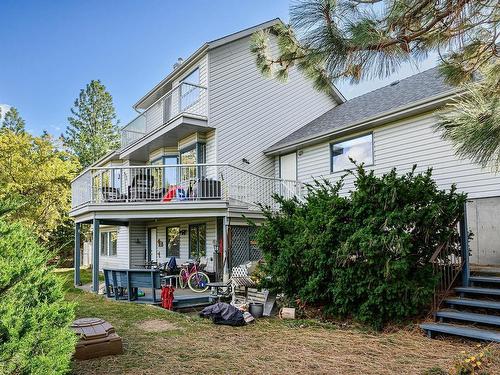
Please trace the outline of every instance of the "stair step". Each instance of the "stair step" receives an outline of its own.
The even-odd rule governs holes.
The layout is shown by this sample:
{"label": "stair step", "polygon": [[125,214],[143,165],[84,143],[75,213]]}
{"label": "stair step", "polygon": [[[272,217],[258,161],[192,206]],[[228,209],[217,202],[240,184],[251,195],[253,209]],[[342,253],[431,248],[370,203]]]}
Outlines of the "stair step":
{"label": "stair step", "polygon": [[436,314],[436,318],[444,318],[471,322],[487,324],[491,325],[500,326],[500,316],[489,315],[485,314],[472,313],[459,311],[449,310],[439,310]]}
{"label": "stair step", "polygon": [[468,287],[458,287],[454,289],[456,290],[455,291],[459,293],[465,293],[478,294],[489,295],[500,296],[500,288],[497,289],[493,288],[488,288]]}
{"label": "stair step", "polygon": [[205,306],[211,304],[211,296],[205,294],[205,295],[194,296],[192,295],[185,295],[175,296],[173,302],[173,307],[176,309],[196,307]]}
{"label": "stair step", "polygon": [[500,267],[496,266],[487,266],[472,265],[471,264],[470,269],[474,274],[485,275],[500,275]]}
{"label": "stair step", "polygon": [[448,298],[450,299],[446,299],[443,301],[449,305],[456,305],[474,307],[480,308],[484,308],[500,310],[500,302],[484,300],[471,299],[463,298]]}
{"label": "stair step", "polygon": [[476,282],[493,283],[500,284],[500,277],[492,276],[470,276],[469,279],[472,282]]}
{"label": "stair step", "polygon": [[500,342],[500,332],[489,330],[468,327],[466,326],[457,325],[442,323],[425,323],[420,325],[420,329],[421,328],[429,333],[442,333],[477,339],[487,341]]}

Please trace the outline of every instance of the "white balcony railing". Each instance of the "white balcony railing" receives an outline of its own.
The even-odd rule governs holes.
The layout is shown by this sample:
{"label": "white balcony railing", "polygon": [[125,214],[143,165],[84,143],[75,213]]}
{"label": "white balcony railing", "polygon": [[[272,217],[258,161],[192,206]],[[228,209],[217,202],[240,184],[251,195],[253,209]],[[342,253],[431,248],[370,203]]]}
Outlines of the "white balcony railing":
{"label": "white balcony railing", "polygon": [[207,88],[202,86],[183,82],[177,86],[154,103],[150,107],[121,129],[121,147],[123,148],[133,143],[152,131],[160,127],[181,114],[189,114],[203,117],[207,116]]}
{"label": "white balcony railing", "polygon": [[290,198],[295,196],[301,199],[304,192],[304,185],[298,181],[284,180],[258,175],[227,164],[195,164],[187,165],[134,166],[126,167],[105,167],[91,168],[72,181],[72,207],[76,208],[88,204],[95,204],[104,205],[108,204],[119,205],[159,203],[167,205],[177,202],[214,201],[226,201],[233,205],[240,205],[252,209],[258,209],[258,203],[276,208],[276,204],[272,198],[274,193]]}

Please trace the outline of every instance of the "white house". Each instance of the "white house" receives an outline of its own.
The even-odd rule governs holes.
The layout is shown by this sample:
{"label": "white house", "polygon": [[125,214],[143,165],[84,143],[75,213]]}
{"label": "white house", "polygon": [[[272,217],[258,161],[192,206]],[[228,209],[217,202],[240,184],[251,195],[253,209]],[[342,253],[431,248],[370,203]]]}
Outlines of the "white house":
{"label": "white house", "polygon": [[[271,194],[276,192],[291,196],[301,193],[300,183],[274,177],[275,159],[265,155],[264,151],[284,137],[307,124],[345,100],[333,85],[329,95],[314,90],[313,83],[296,70],[292,70],[287,84],[263,77],[255,66],[255,57],[250,50],[250,38],[255,31],[267,28],[281,21],[275,20],[205,43],[187,59],[175,65],[173,71],[141,98],[133,107],[142,113],[122,128],[121,147],[87,169],[72,182],[72,216],[75,220],[77,239],[76,259],[80,255],[79,236],[81,223],[93,223],[94,252],[93,261],[95,271],[105,268],[138,268],[150,261],[164,262],[173,256],[180,262],[202,256],[208,258],[208,271],[227,273],[230,267],[260,256],[251,243],[251,229],[243,215],[257,220],[262,218],[257,203],[272,204]],[[98,279],[94,273],[94,288]]]}
{"label": "white house", "polygon": [[[457,89],[445,84],[436,67],[340,104],[282,139],[264,151],[266,156],[275,157],[276,177],[284,176],[288,179],[311,182],[313,178],[325,178],[335,182],[353,166],[348,157],[364,163],[377,174],[383,174],[395,167],[401,173],[409,172],[416,163],[418,172],[433,167],[433,178],[441,189],[448,189],[455,183],[459,191],[467,193],[469,200],[467,208],[468,227],[475,234],[470,244],[472,264],[500,264],[500,218],[497,213],[500,208],[500,175],[489,169],[484,169],[468,160],[457,157],[450,143],[443,140],[435,128],[437,121],[437,110],[457,94]],[[344,192],[353,189],[353,177],[349,176],[345,181]]]}
{"label": "white house", "polygon": [[[272,205],[271,193],[278,193],[288,196],[301,195],[303,183],[319,177],[335,180],[349,167],[349,155],[381,174],[396,166],[402,173],[417,164],[420,171],[432,165],[438,186],[448,189],[453,182],[471,198],[468,211],[469,227],[477,233],[472,246],[474,262],[483,263],[498,263],[499,257],[496,244],[500,242],[499,217],[492,212],[499,206],[500,176],[456,156],[451,146],[434,131],[435,111],[458,93],[444,83],[434,68],[348,101],[332,85],[330,95],[315,90],[312,83],[293,68],[286,83],[263,77],[255,65],[255,57],[250,51],[250,38],[255,31],[267,28],[281,21],[276,19],[204,44],[133,105],[141,114],[122,128],[122,146],[86,170],[73,181],[72,216],[76,223],[76,260],[80,256],[79,234],[81,223],[93,224],[93,260],[95,272],[103,268],[137,268],[150,261],[164,262],[173,257],[184,260],[205,255],[209,260],[208,271],[227,274],[230,267],[260,256],[251,241],[251,230],[244,216],[258,220],[262,218],[257,203]],[[352,188],[352,181],[347,180],[345,190]],[[94,288],[98,277],[94,272]]]}

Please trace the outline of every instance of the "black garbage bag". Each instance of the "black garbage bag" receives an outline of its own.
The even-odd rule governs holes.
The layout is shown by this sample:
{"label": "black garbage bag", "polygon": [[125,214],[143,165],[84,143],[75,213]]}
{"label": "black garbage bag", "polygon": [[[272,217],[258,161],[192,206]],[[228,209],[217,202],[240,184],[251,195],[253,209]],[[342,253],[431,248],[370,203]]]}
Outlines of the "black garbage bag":
{"label": "black garbage bag", "polygon": [[200,317],[207,318],[212,318],[213,323],[222,325],[241,326],[245,325],[245,322],[243,314],[240,310],[233,306],[227,303],[220,302],[206,307],[199,313]]}

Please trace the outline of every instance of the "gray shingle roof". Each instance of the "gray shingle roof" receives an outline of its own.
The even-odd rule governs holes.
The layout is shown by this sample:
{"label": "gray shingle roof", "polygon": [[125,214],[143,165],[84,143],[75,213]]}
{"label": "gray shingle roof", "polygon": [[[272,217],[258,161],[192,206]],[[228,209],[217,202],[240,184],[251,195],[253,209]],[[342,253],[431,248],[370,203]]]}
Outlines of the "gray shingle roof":
{"label": "gray shingle roof", "polygon": [[452,86],[446,84],[435,67],[389,85],[354,98],[339,105],[282,139],[266,150],[267,153],[285,146],[290,146],[310,139],[314,137],[343,129],[375,117],[410,105],[454,90]]}

